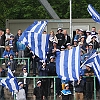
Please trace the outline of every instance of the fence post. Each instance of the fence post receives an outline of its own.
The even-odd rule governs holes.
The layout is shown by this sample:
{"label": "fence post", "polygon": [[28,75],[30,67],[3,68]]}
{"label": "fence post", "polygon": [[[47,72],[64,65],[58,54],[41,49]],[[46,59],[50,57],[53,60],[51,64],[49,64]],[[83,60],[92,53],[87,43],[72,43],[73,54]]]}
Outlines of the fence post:
{"label": "fence post", "polygon": [[56,100],[56,78],[54,76],[54,100]]}
{"label": "fence post", "polygon": [[29,61],[29,57],[28,59],[28,74],[30,70]]}
{"label": "fence post", "polygon": [[94,75],[94,100],[96,100],[96,77]]}

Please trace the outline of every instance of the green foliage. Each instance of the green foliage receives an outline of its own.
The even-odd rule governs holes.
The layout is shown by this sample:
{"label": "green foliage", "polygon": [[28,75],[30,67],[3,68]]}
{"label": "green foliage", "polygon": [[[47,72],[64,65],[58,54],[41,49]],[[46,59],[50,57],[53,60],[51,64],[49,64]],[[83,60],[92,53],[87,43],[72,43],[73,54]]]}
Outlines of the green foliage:
{"label": "green foliage", "polygon": [[[38,0],[0,0],[0,27],[3,28],[5,27],[5,20],[8,19],[47,19],[51,18],[47,11],[45,9],[40,3]],[[91,18],[91,17],[88,12],[87,9],[88,4],[92,4],[92,5],[100,14],[100,8],[99,3],[100,5],[100,0],[72,0],[72,18]],[[70,8],[69,1],[71,0],[48,0],[48,1],[58,15],[61,19],[68,19],[70,16]]]}

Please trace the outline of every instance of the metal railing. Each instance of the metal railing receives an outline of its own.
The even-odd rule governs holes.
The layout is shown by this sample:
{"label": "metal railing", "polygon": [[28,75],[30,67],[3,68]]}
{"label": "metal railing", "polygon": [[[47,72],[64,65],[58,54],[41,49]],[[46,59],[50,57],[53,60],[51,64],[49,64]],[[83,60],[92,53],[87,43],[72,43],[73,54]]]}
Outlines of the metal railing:
{"label": "metal railing", "polygon": [[[28,66],[27,64],[28,70],[28,74],[30,71],[30,62],[29,64],[30,58],[13,58],[16,60],[27,60],[28,62]],[[0,60],[9,60],[9,58],[0,58]]]}
{"label": "metal railing", "polygon": [[[36,79],[40,79],[43,78],[41,79],[46,78],[48,79],[53,78],[54,80],[54,90],[53,97],[54,99],[52,100],[56,100],[57,99],[56,96],[56,78],[59,78],[56,76],[47,76],[43,77],[41,76],[38,76],[34,77],[24,77],[26,78],[33,79],[33,85],[35,89],[36,83]],[[90,76],[94,78],[94,100],[96,100],[96,76]],[[73,87],[74,99],[75,100],[76,100],[75,97],[75,89]],[[25,78],[23,77],[16,77],[19,78]],[[86,77],[85,75],[84,77]],[[14,100],[16,100],[15,98]]]}

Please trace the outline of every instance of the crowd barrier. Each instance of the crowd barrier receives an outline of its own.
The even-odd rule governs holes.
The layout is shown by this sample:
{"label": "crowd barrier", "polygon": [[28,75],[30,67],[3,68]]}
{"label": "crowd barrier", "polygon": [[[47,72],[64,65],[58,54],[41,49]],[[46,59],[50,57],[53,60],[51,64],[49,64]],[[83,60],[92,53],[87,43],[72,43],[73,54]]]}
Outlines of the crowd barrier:
{"label": "crowd barrier", "polygon": [[[27,70],[29,74],[30,71],[30,67],[29,66],[31,65],[29,64],[30,58],[13,58],[16,60],[27,60],[28,64],[27,66],[28,68]],[[0,62],[2,60],[7,60],[8,59],[9,61],[9,58],[4,59],[6,58],[0,58]]]}
{"label": "crowd barrier", "polygon": [[[54,89],[53,87],[54,91],[53,96],[53,100],[57,100],[56,95],[56,78],[59,78],[56,76],[47,76],[43,77],[41,76],[37,76],[35,77],[24,77],[26,78],[33,79],[33,84],[34,88],[33,86],[34,89],[36,85],[36,79],[41,79],[42,77],[42,79],[44,78],[48,79],[53,78],[54,80],[54,84],[53,82],[54,86]],[[94,95],[93,99],[96,100],[97,100],[96,97],[96,76],[90,76],[94,78],[94,88],[93,93],[94,91]],[[75,88],[73,88],[73,92],[74,100],[75,100]],[[24,78],[22,77],[16,77],[19,78]],[[16,100],[16,98],[13,99]],[[84,77],[86,77],[85,75]]]}

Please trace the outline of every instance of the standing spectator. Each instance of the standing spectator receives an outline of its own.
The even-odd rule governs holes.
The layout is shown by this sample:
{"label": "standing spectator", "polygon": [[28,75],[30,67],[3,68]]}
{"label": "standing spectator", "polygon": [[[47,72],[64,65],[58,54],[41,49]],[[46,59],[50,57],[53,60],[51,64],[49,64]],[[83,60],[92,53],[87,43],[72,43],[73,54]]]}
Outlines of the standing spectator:
{"label": "standing spectator", "polygon": [[[2,57],[6,59],[7,58],[9,58],[11,54],[14,56],[14,54],[13,50],[11,50],[10,46],[6,46],[5,48],[5,52],[4,50]],[[5,63],[2,64],[5,65]]]}
{"label": "standing spectator", "polygon": [[58,42],[58,44],[59,50],[63,44],[64,46],[65,38],[65,37],[63,33],[61,32],[63,31],[62,28],[58,28],[57,32],[59,33],[57,34],[56,35]]}
{"label": "standing spectator", "polygon": [[9,59],[6,63],[6,67],[7,69],[9,65],[10,67],[12,72],[15,77],[15,71],[17,67],[17,64],[15,59],[14,61],[14,57],[11,53]]}
{"label": "standing spectator", "polygon": [[100,48],[100,30],[98,30],[98,36],[97,34],[99,46]]}
{"label": "standing spectator", "polygon": [[69,34],[68,36],[67,30],[63,30],[63,33],[65,37],[65,41],[64,45],[66,48],[66,44],[71,42],[69,41],[71,40]]}
{"label": "standing spectator", "polygon": [[[56,71],[56,67],[55,58],[56,57],[52,56],[50,57],[50,61],[48,65],[48,76],[57,76]],[[50,82],[50,86],[48,87],[53,88],[54,79],[52,78],[48,80],[50,80],[49,84]]]}
{"label": "standing spectator", "polygon": [[37,81],[37,85],[34,89],[33,95],[34,93],[33,98],[35,100],[44,100],[45,99],[43,87],[42,89],[41,85],[41,81]]}
{"label": "standing spectator", "polygon": [[93,89],[93,77],[90,77],[94,75],[94,72],[90,65],[87,64],[86,67],[86,69],[84,73],[86,77],[87,75],[86,80],[86,98],[87,100],[91,100],[92,99]]}
{"label": "standing spectator", "polygon": [[6,37],[5,41],[5,45],[8,45],[9,39],[10,41],[10,36],[14,34],[10,33],[10,29],[7,28],[6,31],[5,37]]}
{"label": "standing spectator", "polygon": [[[24,53],[25,45],[17,41],[17,45],[18,53],[18,58],[24,58]],[[18,60],[18,64],[24,64],[24,60],[22,59],[23,60]]]}
{"label": "standing spectator", "polygon": [[77,47],[78,45],[78,40],[76,39],[74,39],[73,47]]}
{"label": "standing spectator", "polygon": [[65,89],[61,91],[62,99],[63,100],[71,100],[71,91],[69,89],[69,84],[65,84]]}
{"label": "standing spectator", "polygon": [[[37,63],[36,63],[39,58],[35,55],[34,56],[29,46],[26,46],[25,50],[24,51],[25,57],[30,58],[29,62],[30,61],[29,63],[32,65],[33,72],[33,76],[36,76],[36,69]],[[26,66],[28,69],[28,61],[26,59]],[[32,63],[31,64],[31,62],[32,62]]]}
{"label": "standing spectator", "polygon": [[[4,88],[0,83],[0,100],[5,100],[4,93]],[[1,66],[0,69],[0,77],[5,77],[6,75],[5,76],[5,71]]]}
{"label": "standing spectator", "polygon": [[[40,63],[38,68],[38,72],[39,76],[48,76],[48,68],[46,63],[44,62],[42,63]],[[48,98],[48,79],[47,78],[43,78],[42,81],[42,86],[44,90],[44,95],[46,98],[47,100]]]}
{"label": "standing spectator", "polygon": [[18,83],[19,87],[19,90],[17,94],[16,95],[16,100],[26,100],[26,96],[25,91],[23,88],[23,83],[21,82]]}
{"label": "standing spectator", "polygon": [[74,39],[72,40],[77,40],[78,42],[79,36],[79,31],[81,30],[77,29],[76,28],[76,33]]}
{"label": "standing spectator", "polygon": [[81,75],[80,74],[79,80],[78,80],[74,82],[75,90],[75,97],[76,99],[74,100],[83,100],[84,99],[83,95],[84,91],[84,83],[85,83]]}
{"label": "standing spectator", "polygon": [[50,49],[53,45],[53,41],[56,41],[58,44],[58,41],[54,33],[54,31],[50,31],[49,42],[49,47]]}
{"label": "standing spectator", "polygon": [[[15,43],[15,45],[17,48],[17,42],[19,38],[22,34],[22,30],[20,28],[17,33],[17,36],[16,34],[14,39]],[[18,56],[18,49],[16,48],[16,56]]]}
{"label": "standing spectator", "polygon": [[27,99],[28,88],[29,82],[30,82],[28,78],[25,77],[29,77],[29,73],[28,75],[26,67],[23,67],[22,69],[22,73],[20,73],[19,77],[24,77],[19,80],[19,81],[23,83],[24,84],[23,89],[25,89],[26,97]]}
{"label": "standing spectator", "polygon": [[89,42],[90,44],[91,38],[91,33],[88,29],[86,32],[87,37],[86,40],[87,45]]}
{"label": "standing spectator", "polygon": [[90,43],[94,44],[93,45],[93,49],[95,49],[99,48],[99,45],[96,39],[97,38],[96,35],[92,35]]}
{"label": "standing spectator", "polygon": [[[2,30],[0,30],[0,46],[6,46],[5,45],[5,36]],[[4,50],[2,47],[0,47],[0,57],[2,57],[2,54]]]}
{"label": "standing spectator", "polygon": [[93,44],[91,43],[89,43],[87,49],[86,47],[87,51],[87,54],[85,54],[89,57],[95,52],[97,51],[94,49],[93,48]]}

